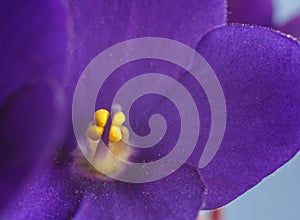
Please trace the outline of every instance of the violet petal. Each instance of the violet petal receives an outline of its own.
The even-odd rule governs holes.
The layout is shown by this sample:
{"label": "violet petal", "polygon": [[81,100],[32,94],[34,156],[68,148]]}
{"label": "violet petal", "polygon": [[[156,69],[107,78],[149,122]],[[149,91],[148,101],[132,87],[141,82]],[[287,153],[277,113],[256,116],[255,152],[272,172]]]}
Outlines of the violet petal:
{"label": "violet petal", "polygon": [[254,24],[266,26],[271,26],[272,24],[273,8],[272,0],[251,0],[253,1],[245,0],[229,0],[228,3],[228,22],[231,23],[237,23]]}
{"label": "violet petal", "polygon": [[100,219],[195,219],[197,216],[203,202],[204,190],[204,186],[197,171],[189,165],[185,165],[171,175],[161,180],[149,183],[141,184],[136,184],[117,182],[96,183],[92,184],[87,188],[80,207],[74,218],[76,219],[83,219],[87,218]]}
{"label": "violet petal", "polygon": [[259,183],[263,178],[269,175],[289,160],[299,151],[300,111],[300,48],[298,43],[292,39],[275,32],[263,28],[233,25],[215,29],[206,35],[199,43],[198,50],[207,60],[215,71],[222,85],[226,100],[227,108],[227,125],[224,138],[219,150],[211,162],[205,168],[200,170],[208,189],[208,199],[206,203],[206,209],[213,209],[224,205],[231,201]]}

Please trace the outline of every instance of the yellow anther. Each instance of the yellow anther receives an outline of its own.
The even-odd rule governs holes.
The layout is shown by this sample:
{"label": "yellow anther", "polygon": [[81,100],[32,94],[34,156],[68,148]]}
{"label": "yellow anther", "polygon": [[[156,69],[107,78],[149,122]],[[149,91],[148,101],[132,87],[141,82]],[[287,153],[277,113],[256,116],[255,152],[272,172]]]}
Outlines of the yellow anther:
{"label": "yellow anther", "polygon": [[94,118],[96,125],[101,127],[104,128],[108,120],[110,114],[107,110],[103,109],[99,109],[101,110],[97,110],[94,114]]}
{"label": "yellow anther", "polygon": [[114,142],[118,142],[122,139],[122,135],[120,127],[112,125],[110,129],[109,140],[111,142],[116,143]]}
{"label": "yellow anther", "polygon": [[113,125],[120,126],[125,122],[126,118],[123,112],[121,111],[116,112],[113,116],[112,121],[112,123]]}
{"label": "yellow anther", "polygon": [[101,127],[94,125],[90,125],[87,130],[86,133],[89,138],[93,140],[99,140],[101,137],[103,133],[103,129],[104,131],[103,127]]}

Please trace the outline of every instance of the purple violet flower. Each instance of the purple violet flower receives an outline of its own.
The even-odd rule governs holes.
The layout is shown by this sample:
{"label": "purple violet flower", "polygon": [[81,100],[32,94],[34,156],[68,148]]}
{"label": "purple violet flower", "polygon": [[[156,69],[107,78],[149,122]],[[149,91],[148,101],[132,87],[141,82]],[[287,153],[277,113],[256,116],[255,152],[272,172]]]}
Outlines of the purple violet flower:
{"label": "purple violet flower", "polygon": [[[2,23],[0,36],[1,48],[0,84],[3,92],[0,100],[1,114],[1,177],[1,218],[12,219],[195,219],[200,209],[216,209],[230,202],[254,186],[289,160],[299,151],[300,105],[300,47],[298,42],[281,34],[264,28],[238,25],[223,26],[225,22],[225,2],[221,0],[179,1],[175,4],[167,1],[108,1],[86,2],[73,1],[63,5],[54,1],[42,2],[32,1],[1,2],[0,13]],[[147,36],[170,38],[183,43],[197,50],[208,62],[216,73],[226,98],[227,122],[225,134],[219,150],[213,159],[206,167],[199,169],[198,164],[210,131],[211,115],[208,100],[202,88],[191,75],[176,66],[157,60],[142,60],[138,63],[129,63],[118,69],[103,86],[95,108],[109,108],[115,93],[127,80],[142,73],[161,71],[179,81],[190,92],[196,103],[201,121],[201,132],[194,152],[185,164],[169,176],[154,182],[139,184],[105,180],[74,156],[76,141],[73,135],[66,127],[71,129],[71,103],[75,86],[83,70],[94,57],[107,48],[125,40]],[[157,145],[134,156],[133,160],[140,162],[156,160],[158,155],[163,156],[169,153],[177,139],[180,125],[177,111],[169,100],[152,95],[138,101],[133,110],[132,126],[142,134],[147,134],[149,129],[147,121],[153,113],[162,114],[170,126],[164,137]],[[78,164],[85,165],[82,170],[78,169]]]}

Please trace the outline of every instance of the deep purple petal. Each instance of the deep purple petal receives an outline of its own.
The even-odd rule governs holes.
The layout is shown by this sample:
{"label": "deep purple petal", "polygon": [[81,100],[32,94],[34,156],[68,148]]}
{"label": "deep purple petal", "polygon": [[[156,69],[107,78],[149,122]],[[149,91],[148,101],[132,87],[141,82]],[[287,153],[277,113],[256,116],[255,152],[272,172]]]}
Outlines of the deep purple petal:
{"label": "deep purple petal", "polygon": [[290,34],[296,37],[300,37],[300,16],[297,17],[291,20],[286,24],[282,27],[280,27],[280,30],[288,34]]}
{"label": "deep purple petal", "polygon": [[272,22],[273,8],[272,0],[250,0],[252,1],[246,0],[229,0],[228,3],[228,22],[231,23],[237,23],[254,24],[266,26],[271,26]]}
{"label": "deep purple petal", "polygon": [[300,145],[300,61],[300,47],[297,42],[278,33],[262,28],[234,25],[219,28],[212,31],[203,38],[199,44],[198,50],[207,60],[215,71],[223,88],[227,107],[227,125],[224,138],[219,150],[213,160],[205,168],[200,170],[208,189],[208,198],[205,209],[213,209],[226,204],[257,184],[263,179],[288,161],[299,151]]}
{"label": "deep purple petal", "polygon": [[46,156],[54,151],[61,143],[64,132],[64,116],[62,107],[64,103],[58,91],[57,87],[51,85],[47,82],[39,81],[35,83],[25,85],[11,96],[1,110],[0,119],[0,136],[1,144],[0,153],[1,157],[0,164],[0,173],[1,177],[0,192],[1,195],[0,206],[4,205],[7,198],[11,197],[24,180]]}
{"label": "deep purple petal", "polygon": [[67,168],[61,169],[57,167],[40,169],[39,173],[35,175],[33,179],[28,183],[14,201],[12,201],[6,209],[2,212],[1,219],[71,219],[75,212],[80,202],[80,199],[82,195],[82,191],[75,182]]}
{"label": "deep purple petal", "polygon": [[75,215],[75,219],[84,219],[88,218],[97,219],[175,219],[195,219],[201,207],[203,200],[204,186],[197,171],[193,168],[187,165],[185,165],[173,174],[161,180],[149,183],[141,184],[136,184],[116,182],[108,182],[101,184],[97,183],[90,185],[86,191],[79,210]]}

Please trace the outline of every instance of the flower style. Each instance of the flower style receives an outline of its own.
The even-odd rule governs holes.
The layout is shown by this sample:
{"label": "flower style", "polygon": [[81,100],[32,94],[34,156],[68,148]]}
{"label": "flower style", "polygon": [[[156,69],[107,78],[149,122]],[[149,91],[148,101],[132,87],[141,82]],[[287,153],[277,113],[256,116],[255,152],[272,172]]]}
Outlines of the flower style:
{"label": "flower style", "polygon": [[[8,47],[4,42],[12,42],[13,49],[7,50],[8,56],[1,60],[1,71],[7,79],[19,78],[18,84],[5,81],[1,109],[1,139],[4,144],[1,150],[5,153],[9,149],[12,156],[2,163],[6,166],[14,168],[14,175],[3,171],[2,176],[14,184],[17,173],[27,183],[15,197],[3,210],[3,217],[14,219],[21,218],[46,219],[122,219],[195,219],[200,209],[215,209],[228,203],[254,186],[289,160],[299,151],[300,105],[300,45],[293,39],[264,28],[238,25],[222,26],[225,22],[225,2],[220,0],[204,0],[202,1],[179,1],[175,4],[167,1],[108,1],[86,2],[72,1],[65,5],[51,2],[43,3],[32,1],[26,3],[18,2],[18,8],[11,2],[0,8],[8,8],[17,15],[12,18],[8,18],[3,27],[6,32],[1,32],[1,46]],[[182,167],[166,178],[149,183],[137,184],[103,180],[78,174],[72,157],[76,144],[75,138],[64,130],[66,126],[70,127],[71,101],[75,85],[82,71],[94,57],[108,47],[125,40],[144,36],[155,36],[173,39],[183,43],[197,50],[208,62],[215,71],[223,89],[226,100],[227,112],[227,125],[223,141],[217,154],[206,167],[198,170],[198,163],[210,130],[210,111],[208,101],[203,90],[195,81],[192,76],[174,65],[158,60],[142,60],[138,63],[129,63],[114,72],[100,90],[96,107],[108,109],[117,90],[129,79],[139,74],[147,72],[161,72],[178,80],[192,95],[200,112],[201,124],[201,134],[194,153]],[[178,136],[178,113],[170,101],[153,95],[138,101],[131,118],[135,128],[142,134],[147,133],[148,127],[146,123],[151,114],[163,114],[169,126],[164,138],[157,145],[138,154],[134,160],[139,161],[151,161],[169,153]],[[8,183],[1,183],[1,194],[14,192]],[[31,160],[37,157],[44,159],[50,155],[53,159],[46,163],[41,164]],[[20,150],[23,159],[13,161],[15,153]],[[17,122],[21,122],[17,138],[13,139]],[[15,29],[15,25],[24,22],[25,29]],[[64,88],[65,102],[58,89]],[[34,168],[39,170],[32,176],[28,175]],[[46,16],[48,24],[39,22]],[[25,49],[19,45],[24,38]],[[65,141],[62,147],[59,147],[63,136]],[[22,115],[17,114],[21,106]],[[23,113],[29,121],[23,119]],[[50,154],[56,150],[56,155]]]}

